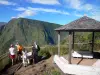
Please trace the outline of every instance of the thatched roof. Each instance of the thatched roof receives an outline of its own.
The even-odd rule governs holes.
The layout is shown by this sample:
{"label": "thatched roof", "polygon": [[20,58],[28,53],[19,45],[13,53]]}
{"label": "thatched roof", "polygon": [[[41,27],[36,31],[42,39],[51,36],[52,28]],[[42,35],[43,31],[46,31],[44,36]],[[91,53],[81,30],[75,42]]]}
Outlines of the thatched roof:
{"label": "thatched roof", "polygon": [[100,22],[86,16],[85,16],[81,17],[81,18],[70,23],[60,27],[54,30],[59,31],[100,31]]}

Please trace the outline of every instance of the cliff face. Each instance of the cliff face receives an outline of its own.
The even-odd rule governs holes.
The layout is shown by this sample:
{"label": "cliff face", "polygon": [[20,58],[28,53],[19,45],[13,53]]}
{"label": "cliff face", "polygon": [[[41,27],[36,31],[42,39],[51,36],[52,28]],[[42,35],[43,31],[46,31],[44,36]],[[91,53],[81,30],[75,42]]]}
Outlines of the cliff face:
{"label": "cliff face", "polygon": [[54,29],[61,26],[61,25],[56,24],[52,23],[45,22],[41,21],[28,19],[24,18],[20,18],[16,19],[13,19],[8,22],[3,28],[0,36],[0,44],[1,42],[0,49],[0,53],[5,52],[8,50],[9,46],[11,43],[15,44],[17,42],[21,43],[23,45],[28,46],[26,45],[30,45],[34,42],[32,41],[38,41],[36,42],[40,45],[52,44],[56,44],[57,42],[57,34],[55,30],[54,32]]}

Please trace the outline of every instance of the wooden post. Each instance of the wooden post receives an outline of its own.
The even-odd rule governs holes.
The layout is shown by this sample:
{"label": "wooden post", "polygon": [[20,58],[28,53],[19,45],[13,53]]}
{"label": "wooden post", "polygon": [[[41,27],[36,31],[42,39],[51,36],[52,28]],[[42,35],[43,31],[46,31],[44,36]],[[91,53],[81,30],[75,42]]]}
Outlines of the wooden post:
{"label": "wooden post", "polygon": [[60,32],[58,30],[58,54],[60,57]]}
{"label": "wooden post", "polygon": [[73,38],[72,43],[73,41],[72,48],[73,52],[74,50],[74,30],[73,32],[73,36],[72,40]]}
{"label": "wooden post", "polygon": [[69,52],[68,59],[70,65],[71,63],[71,56],[72,44],[72,32],[70,30],[69,35]]}
{"label": "wooden post", "polygon": [[92,52],[93,54],[94,44],[94,32],[92,32],[92,46],[91,44],[92,48]]}

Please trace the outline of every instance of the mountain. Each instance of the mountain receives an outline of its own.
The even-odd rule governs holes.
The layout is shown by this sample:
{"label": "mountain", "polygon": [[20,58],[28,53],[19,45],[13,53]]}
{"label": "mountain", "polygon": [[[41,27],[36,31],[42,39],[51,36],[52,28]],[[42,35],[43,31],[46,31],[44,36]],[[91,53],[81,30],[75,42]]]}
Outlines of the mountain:
{"label": "mountain", "polygon": [[1,26],[6,24],[6,22],[0,22],[0,28]]}
{"label": "mountain", "polygon": [[57,32],[53,30],[56,28],[61,26],[62,25],[51,23],[50,23],[42,21],[35,20],[23,18],[19,18],[17,19],[13,19],[8,22],[3,29],[1,34],[0,37],[0,44],[1,42],[0,48],[1,52],[0,50],[1,53],[7,51],[11,43],[15,44],[17,42],[21,43],[22,45],[27,46],[29,45],[30,46],[32,45],[33,41],[37,41],[38,44],[42,46],[48,44],[56,44],[57,42]]}
{"label": "mountain", "polygon": [[0,34],[1,36],[2,31],[6,24],[6,22],[0,22]]}

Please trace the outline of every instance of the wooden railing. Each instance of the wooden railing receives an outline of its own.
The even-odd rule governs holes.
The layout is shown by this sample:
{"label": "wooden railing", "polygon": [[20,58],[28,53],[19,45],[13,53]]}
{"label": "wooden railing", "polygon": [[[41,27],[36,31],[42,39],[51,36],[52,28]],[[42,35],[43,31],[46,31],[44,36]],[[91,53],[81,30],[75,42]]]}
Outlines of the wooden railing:
{"label": "wooden railing", "polygon": [[4,54],[0,56],[0,71],[4,69],[5,67],[6,66],[10,63],[9,58],[8,52],[6,53],[4,53]]}

